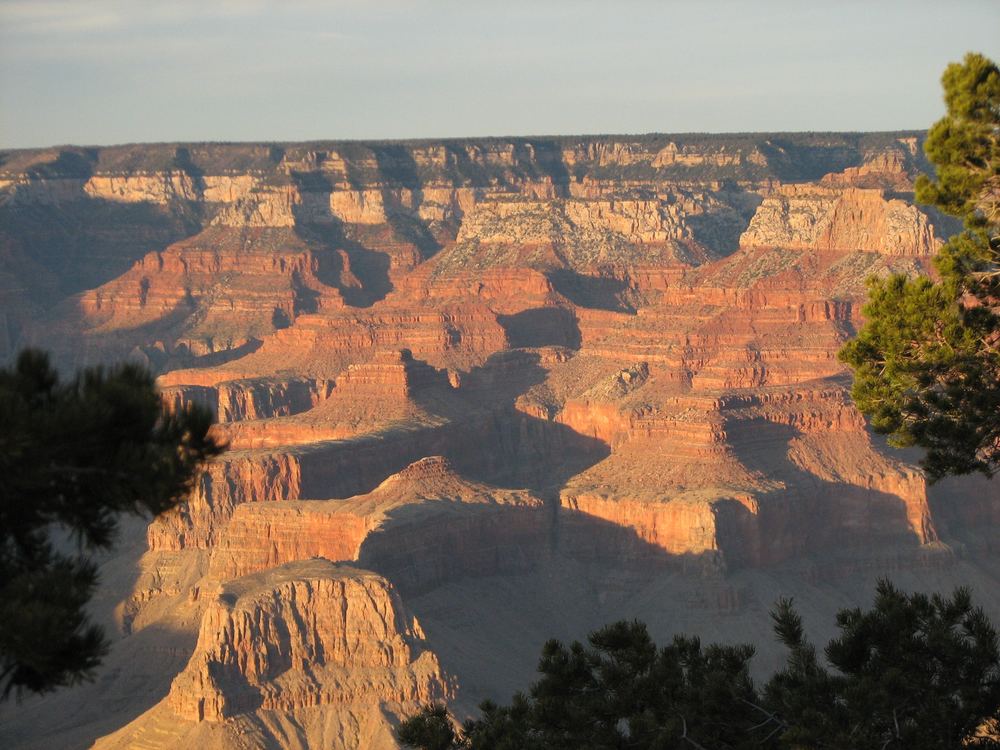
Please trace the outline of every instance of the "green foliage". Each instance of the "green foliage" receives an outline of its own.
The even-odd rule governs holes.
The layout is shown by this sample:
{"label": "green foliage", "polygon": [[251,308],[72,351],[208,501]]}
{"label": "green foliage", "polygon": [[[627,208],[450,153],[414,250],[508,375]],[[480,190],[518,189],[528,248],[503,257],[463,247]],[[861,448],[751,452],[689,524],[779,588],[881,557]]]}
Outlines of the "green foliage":
{"label": "green foliage", "polygon": [[921,202],[935,205],[946,213],[963,218],[972,226],[981,226],[990,220],[982,205],[983,192],[1000,174],[1000,146],[997,129],[1000,118],[1000,72],[994,62],[979,54],[969,53],[961,64],[952,62],[941,77],[947,114],[929,130],[924,151],[936,168],[936,182],[923,175],[917,182],[917,199]]}
{"label": "green foliage", "polygon": [[868,322],[842,350],[839,357],[854,369],[853,397],[859,408],[870,418],[873,430],[890,435],[890,443],[899,447],[918,445],[927,450],[922,466],[933,481],[947,475],[980,471],[990,476],[997,468],[1000,428],[1000,352],[987,343],[996,331],[996,316],[983,306],[965,308],[956,301],[956,295],[949,282],[935,283],[926,278],[908,279],[899,275],[869,281],[869,301],[863,309]]}
{"label": "green foliage", "polygon": [[917,182],[917,199],[963,219],[968,229],[945,243],[935,261],[940,280],[912,279],[897,275],[869,281],[869,301],[863,310],[867,323],[839,354],[854,370],[853,398],[878,432],[888,434],[893,445],[925,447],[924,467],[930,479],[979,471],[990,477],[1000,466],[1000,307],[1000,211],[1000,69],[985,56],[969,53],[962,64],[950,64],[943,77],[947,115],[929,130],[925,151],[936,167],[936,182],[923,175]]}
{"label": "green foliage", "polygon": [[[773,747],[780,723],[761,707],[748,668],[754,649],[749,646],[702,645],[697,638],[678,636],[666,648],[657,648],[642,623],[619,621],[591,634],[586,645],[576,642],[566,646],[555,640],[544,645],[538,668],[541,676],[526,695],[516,694],[510,706],[501,707],[489,702],[483,704],[481,718],[467,722],[452,747],[474,750],[575,750],[579,748],[678,748],[683,747],[748,748]],[[443,720],[426,709],[403,724],[398,737],[412,736],[412,727]],[[430,748],[431,744],[410,744],[415,747]]]}
{"label": "green foliage", "polygon": [[[788,602],[782,603],[774,615],[778,634],[790,651],[787,667],[772,678],[765,689],[765,704],[789,724],[781,742],[788,747],[831,748],[897,748],[996,747],[995,741],[976,737],[980,726],[1000,718],[1000,666],[996,633],[981,609],[973,607],[968,589],[957,589],[950,598],[902,593],[884,580],[878,586],[874,609],[865,613],[858,609],[841,610],[836,619],[841,634],[826,646],[825,655],[833,671],[821,664],[816,651],[802,636],[801,624]],[[798,623],[797,636],[788,636]]]}
{"label": "green foliage", "polygon": [[400,727],[397,733],[397,737],[400,743],[407,746],[419,748],[423,750],[450,750],[456,738],[452,724],[444,704],[430,704]]}
{"label": "green foliage", "polygon": [[827,748],[842,750],[1000,747],[996,740],[979,735],[1000,720],[1000,656],[996,631],[965,589],[958,589],[950,598],[903,593],[882,580],[872,610],[844,609],[836,616],[840,635],[827,645],[823,659],[806,638],[803,625],[790,600],[780,600],[772,614],[776,636],[789,649],[785,666],[758,692],[749,675],[752,646],[701,645],[697,638],[677,636],[667,648],[657,649],[641,622],[618,622],[591,634],[587,644],[546,643],[539,664],[540,677],[527,694],[516,694],[510,706],[482,703],[480,718],[468,721],[456,736],[444,706],[430,706],[402,724],[397,735],[403,745],[430,750],[533,750],[570,748],[656,750],[726,748]]}
{"label": "green foliage", "polygon": [[44,353],[28,350],[22,353],[12,369],[0,369],[0,413],[4,417],[0,438],[0,634],[0,690],[5,697],[13,690],[44,692],[88,678],[108,647],[100,629],[90,623],[84,610],[97,582],[97,568],[87,554],[112,546],[120,514],[158,514],[172,508],[186,496],[200,463],[222,451],[208,434],[212,416],[206,410],[195,408],[165,414],[150,374],[137,365],[85,369],[68,382],[61,382]]}

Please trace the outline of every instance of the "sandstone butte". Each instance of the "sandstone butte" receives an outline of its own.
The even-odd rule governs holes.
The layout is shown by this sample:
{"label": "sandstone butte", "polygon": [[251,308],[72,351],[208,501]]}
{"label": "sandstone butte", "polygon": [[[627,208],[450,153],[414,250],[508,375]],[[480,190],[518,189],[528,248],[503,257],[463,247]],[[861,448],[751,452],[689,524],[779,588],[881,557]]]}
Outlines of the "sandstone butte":
{"label": "sandstone butte", "polygon": [[994,619],[1000,619],[999,496],[997,483],[969,477],[927,486],[911,454],[892,450],[870,432],[849,398],[849,376],[835,354],[857,326],[868,275],[921,272],[953,225],[913,203],[912,184],[924,163],[919,133],[605,137],[422,142],[135,146],[0,152],[0,359],[27,345],[44,346],[67,368],[130,357],[153,368],[170,409],[195,401],[210,406],[231,449],[207,468],[186,505],[150,524],[130,523],[115,554],[104,561],[94,614],[116,641],[95,682],[1,710],[0,745],[12,748],[391,748],[393,725],[428,700],[445,700],[460,718],[486,697],[503,700],[530,681],[539,646],[549,637],[576,638],[613,619],[641,617],[660,641],[677,632],[758,645],[761,676],[780,661],[766,614],[778,595],[794,595],[815,639],[828,637],[836,609],[868,603],[875,578],[888,574],[903,587],[936,590],[969,584]]}

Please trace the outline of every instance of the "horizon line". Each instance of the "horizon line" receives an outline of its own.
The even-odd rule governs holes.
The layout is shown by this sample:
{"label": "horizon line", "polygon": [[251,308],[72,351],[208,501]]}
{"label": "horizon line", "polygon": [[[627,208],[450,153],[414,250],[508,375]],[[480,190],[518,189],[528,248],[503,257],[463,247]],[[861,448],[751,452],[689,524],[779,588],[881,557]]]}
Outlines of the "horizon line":
{"label": "horizon line", "polygon": [[133,141],[113,143],[61,143],[27,146],[9,146],[0,144],[0,153],[4,153],[58,149],[107,149],[150,146],[236,146],[262,145],[281,146],[315,144],[415,144],[448,142],[557,140],[578,138],[603,139],[625,138],[640,139],[660,137],[728,137],[799,135],[884,135],[903,134],[922,135],[930,128],[912,128],[861,130],[812,130],[684,131],[649,131],[640,133],[612,132],[604,133],[592,132],[552,134],[441,136],[350,138],[309,138],[294,140],[269,139],[231,140],[195,140]]}

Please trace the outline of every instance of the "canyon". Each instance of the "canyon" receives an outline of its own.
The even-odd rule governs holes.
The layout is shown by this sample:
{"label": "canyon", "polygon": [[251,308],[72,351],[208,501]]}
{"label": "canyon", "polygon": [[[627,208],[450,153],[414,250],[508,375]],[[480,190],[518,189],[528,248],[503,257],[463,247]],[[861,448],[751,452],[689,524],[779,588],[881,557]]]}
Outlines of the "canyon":
{"label": "canyon", "polygon": [[615,619],[642,618],[661,643],[675,633],[756,645],[759,677],[781,662],[767,613],[780,596],[793,596],[814,639],[829,637],[837,609],[868,604],[876,579],[887,576],[904,588],[939,591],[967,584],[992,618],[1000,620],[1000,484],[975,476],[927,484],[914,451],[895,450],[871,432],[850,398],[850,376],[836,353],[862,322],[867,278],[891,273],[934,274],[931,257],[957,226],[913,200],[913,180],[926,169],[920,132],[855,134],[665,135],[280,144],[164,144],[0,151],[0,362],[28,345],[48,349],[63,370],[129,358],[154,370],[167,409],[202,403],[217,416],[213,430],[229,449],[205,468],[186,503],[157,519],[130,522],[106,560],[91,613],[115,641],[95,681],[0,709],[1,744],[20,748],[396,748],[392,727],[429,701],[445,701],[460,720],[486,698],[503,701],[530,682],[537,653],[548,638],[572,639]]}

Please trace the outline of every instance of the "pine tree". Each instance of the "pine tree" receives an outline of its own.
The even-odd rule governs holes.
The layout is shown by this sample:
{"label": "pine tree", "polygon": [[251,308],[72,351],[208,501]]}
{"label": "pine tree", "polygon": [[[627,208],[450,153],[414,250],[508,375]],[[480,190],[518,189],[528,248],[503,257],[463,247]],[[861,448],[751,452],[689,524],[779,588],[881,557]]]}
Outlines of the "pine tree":
{"label": "pine tree", "polygon": [[91,553],[112,547],[121,513],[156,515],[176,506],[186,495],[201,463],[222,450],[208,434],[212,419],[206,409],[194,408],[165,413],[150,373],[135,365],[85,369],[67,382],[61,382],[44,352],[25,350],[12,368],[0,370],[0,698],[25,690],[42,693],[89,678],[108,648],[102,630],[89,622],[85,609],[99,578]]}
{"label": "pine tree", "polygon": [[898,447],[919,446],[927,450],[922,465],[931,480],[978,471],[991,477],[1000,467],[1000,235],[1000,69],[983,55],[969,53],[962,62],[949,65],[942,78],[947,114],[929,130],[924,150],[936,169],[936,181],[922,175],[916,186],[916,198],[964,220],[965,231],[946,242],[935,259],[939,280],[899,276],[869,280],[869,301],[863,310],[867,323],[839,354],[854,371],[853,397],[860,410],[870,417],[873,430],[890,435],[890,442]]}
{"label": "pine tree", "polygon": [[597,750],[737,750],[790,748],[822,750],[870,750],[959,748],[1000,749],[1000,655],[997,632],[965,588],[947,596],[902,593],[886,581],[880,581],[872,609],[844,609],[836,615],[840,633],[821,653],[807,640],[802,621],[790,600],[780,600],[772,615],[776,636],[789,650],[785,666],[759,692],[748,674],[753,647],[702,643],[696,638],[677,635],[666,648],[657,648],[640,622],[617,622],[591,634],[587,644],[546,643],[539,662],[539,678],[526,694],[517,693],[508,707],[485,701],[479,718],[470,720],[456,733],[444,705],[429,706],[402,724],[396,735],[404,745],[425,750],[550,750],[562,748]]}
{"label": "pine tree", "polygon": [[814,647],[805,639],[801,620],[788,601],[781,602],[773,615],[779,638],[790,650],[787,666],[773,677],[765,688],[765,703],[789,725],[781,740],[785,746],[847,750],[869,748],[920,750],[942,748],[998,748],[995,739],[980,737],[980,730],[1000,721],[1000,663],[996,631],[980,608],[974,607],[968,589],[957,589],[950,597],[904,594],[883,579],[878,585],[874,607],[865,613],[859,609],[841,610],[836,617],[840,635],[825,646],[825,657],[832,670],[823,665]]}
{"label": "pine tree", "polygon": [[712,644],[704,648],[697,638],[678,636],[665,648],[657,648],[643,623],[620,621],[592,633],[585,644],[575,641],[568,646],[554,640],[544,645],[537,669],[541,675],[526,694],[516,694],[508,707],[484,702],[479,719],[468,721],[449,745],[436,744],[436,739],[445,736],[448,719],[441,706],[428,707],[402,724],[397,736],[403,744],[427,750],[577,750],[582,747],[592,750],[696,748],[775,749],[781,723],[762,707],[748,669],[753,647]]}

